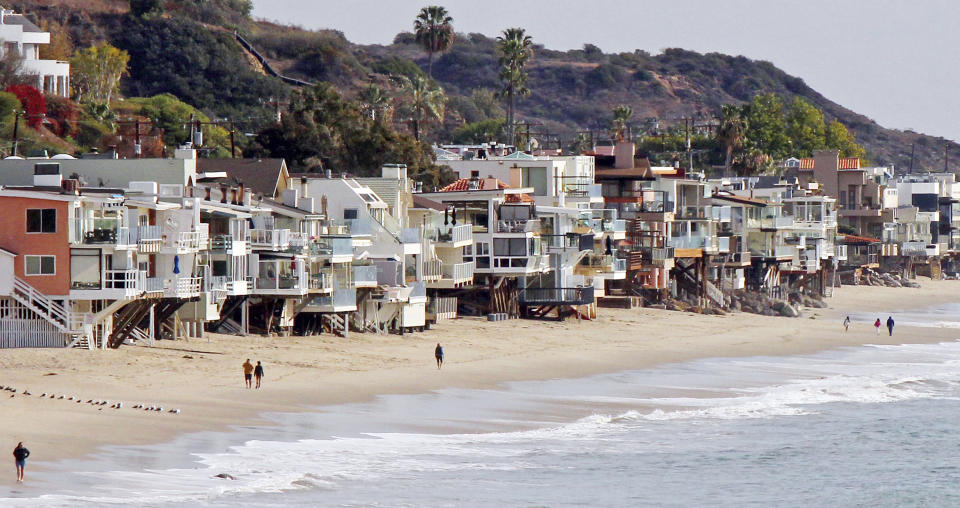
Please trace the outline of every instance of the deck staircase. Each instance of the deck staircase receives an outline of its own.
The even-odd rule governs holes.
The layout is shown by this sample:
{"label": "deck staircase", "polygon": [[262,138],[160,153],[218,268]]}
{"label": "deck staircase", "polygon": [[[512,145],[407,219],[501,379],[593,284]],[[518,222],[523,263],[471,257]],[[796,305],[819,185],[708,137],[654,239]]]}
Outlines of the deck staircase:
{"label": "deck staircase", "polygon": [[[35,333],[42,335],[59,335],[59,337],[47,337],[57,342],[64,340],[63,346],[72,347],[85,347],[90,348],[93,343],[92,333],[90,328],[85,329],[83,325],[72,318],[70,311],[59,303],[49,298],[18,277],[12,277],[13,281],[12,289],[10,293],[11,298],[50,327],[45,330],[34,330]],[[50,343],[50,341],[37,336],[40,342]]]}
{"label": "deck staircase", "polygon": [[342,315],[334,313],[325,313],[321,315],[322,322],[331,333],[339,335],[342,337],[346,335],[344,331],[347,321]]}

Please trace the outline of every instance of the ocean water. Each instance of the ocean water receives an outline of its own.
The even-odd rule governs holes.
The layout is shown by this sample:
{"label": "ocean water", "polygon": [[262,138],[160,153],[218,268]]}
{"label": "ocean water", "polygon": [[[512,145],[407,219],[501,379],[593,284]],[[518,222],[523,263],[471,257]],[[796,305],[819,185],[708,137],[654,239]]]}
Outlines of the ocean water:
{"label": "ocean water", "polygon": [[[411,506],[765,506],[960,506],[960,341],[941,344],[855,347],[796,357],[717,358],[578,379],[512,383],[495,390],[446,390],[428,394],[384,396],[368,403],[323,407],[313,413],[273,415],[274,425],[238,428],[235,432],[193,434],[160,446],[108,448],[91,460],[51,463],[43,473],[28,471],[28,484],[0,494],[0,505],[7,506]],[[960,327],[960,305],[896,313],[897,322]]]}

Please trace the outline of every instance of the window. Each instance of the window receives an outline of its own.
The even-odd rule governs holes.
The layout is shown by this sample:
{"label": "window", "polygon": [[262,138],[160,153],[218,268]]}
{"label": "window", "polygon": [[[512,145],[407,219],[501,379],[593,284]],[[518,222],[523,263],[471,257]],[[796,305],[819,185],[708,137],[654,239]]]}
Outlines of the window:
{"label": "window", "polygon": [[26,275],[55,275],[56,260],[55,256],[26,255],[25,258],[25,271]]}
{"label": "window", "polygon": [[353,220],[358,218],[358,209],[352,208],[345,208],[343,212],[344,218],[346,220]]}
{"label": "window", "polygon": [[212,260],[212,275],[216,277],[224,276],[228,276],[228,265],[226,260]]}
{"label": "window", "polygon": [[27,224],[26,233],[56,233],[56,209],[28,209],[26,213]]}
{"label": "window", "polygon": [[71,269],[71,289],[101,289],[101,259],[99,250],[87,249],[71,249],[71,255],[70,259]]}

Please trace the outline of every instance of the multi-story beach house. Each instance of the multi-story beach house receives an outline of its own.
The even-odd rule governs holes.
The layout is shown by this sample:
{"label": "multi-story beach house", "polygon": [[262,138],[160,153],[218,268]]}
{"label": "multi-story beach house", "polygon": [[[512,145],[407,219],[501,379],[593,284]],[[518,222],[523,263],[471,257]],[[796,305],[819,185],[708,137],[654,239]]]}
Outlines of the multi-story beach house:
{"label": "multi-story beach house", "polygon": [[36,76],[36,81],[33,86],[43,92],[68,98],[70,91],[70,63],[65,61],[48,60],[40,59],[40,46],[50,44],[50,33],[44,31],[22,14],[18,14],[13,10],[0,7],[0,52],[4,55],[11,53],[18,55],[22,58],[22,64],[21,71],[24,76]]}

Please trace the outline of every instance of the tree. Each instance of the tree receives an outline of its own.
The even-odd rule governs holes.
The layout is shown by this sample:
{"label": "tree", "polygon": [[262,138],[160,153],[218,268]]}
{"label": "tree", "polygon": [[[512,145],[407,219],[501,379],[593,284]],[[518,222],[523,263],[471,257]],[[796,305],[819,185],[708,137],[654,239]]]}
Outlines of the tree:
{"label": "tree", "polygon": [[444,52],[450,49],[454,41],[454,31],[452,24],[453,18],[449,16],[445,8],[440,6],[428,6],[421,9],[414,22],[414,29],[416,40],[428,54],[428,76],[432,79],[432,62],[434,53]]}
{"label": "tree", "polygon": [[149,15],[162,13],[163,9],[163,0],[129,0],[130,12],[133,16],[142,17],[149,16]]}
{"label": "tree", "polygon": [[747,147],[778,160],[790,154],[790,144],[787,136],[784,118],[784,109],[782,101],[776,94],[770,93],[754,96],[753,100],[745,106],[745,115],[747,128],[746,141]]}
{"label": "tree", "polygon": [[611,126],[612,128],[614,138],[622,142],[628,126],[628,122],[634,111],[628,106],[622,104],[617,106],[613,110],[613,118]]}
{"label": "tree", "polygon": [[392,106],[390,99],[378,85],[372,84],[360,92],[358,98],[363,107],[364,111],[369,114],[370,118],[376,122],[381,122],[388,121]]}
{"label": "tree", "polygon": [[525,68],[527,62],[533,57],[532,38],[526,34],[524,28],[507,28],[497,39],[497,48],[500,68],[499,77],[501,84],[500,96],[507,99],[507,126],[510,145],[515,143],[515,102],[517,97],[523,97],[529,95],[530,91],[526,86],[528,74]]}
{"label": "tree", "polygon": [[35,88],[28,85],[19,84],[7,87],[5,91],[16,95],[23,106],[26,116],[28,125],[38,130],[42,124],[43,118],[47,111],[45,96]]}
{"label": "tree", "polygon": [[40,26],[43,31],[50,33],[50,43],[39,45],[39,55],[40,59],[67,61],[71,58],[74,50],[72,37],[69,30],[58,22],[51,20],[44,20]]}
{"label": "tree", "polygon": [[826,126],[825,139],[825,144],[826,148],[840,150],[840,157],[854,157],[863,158],[865,155],[865,149],[857,143],[854,135],[841,123],[835,119]]}
{"label": "tree", "polygon": [[407,101],[403,108],[405,116],[409,117],[413,127],[415,140],[420,141],[424,124],[434,120],[443,121],[446,100],[443,90],[421,76],[417,76],[412,81],[408,80],[405,86]]}
{"label": "tree", "polygon": [[724,165],[725,175],[729,175],[734,158],[734,153],[743,147],[746,133],[746,122],[743,116],[743,112],[739,107],[732,105],[723,105],[721,112],[721,116],[720,125],[718,131],[718,137],[724,146],[725,158]]}
{"label": "tree", "polygon": [[791,156],[799,156],[808,157],[812,156],[813,151],[825,147],[825,127],[823,113],[814,106],[800,97],[795,97],[786,113],[786,133],[792,143],[792,151]]}
{"label": "tree", "polygon": [[10,86],[22,84],[27,85],[37,85],[39,81],[39,76],[35,74],[28,74],[24,72],[23,67],[24,57],[19,52],[13,51],[5,51],[0,57],[0,86],[5,88]]}
{"label": "tree", "polygon": [[128,74],[127,67],[130,57],[128,53],[104,42],[98,45],[81,50],[77,50],[71,60],[71,82],[75,91],[75,101],[80,102],[100,102],[109,103],[118,92],[121,77]]}

